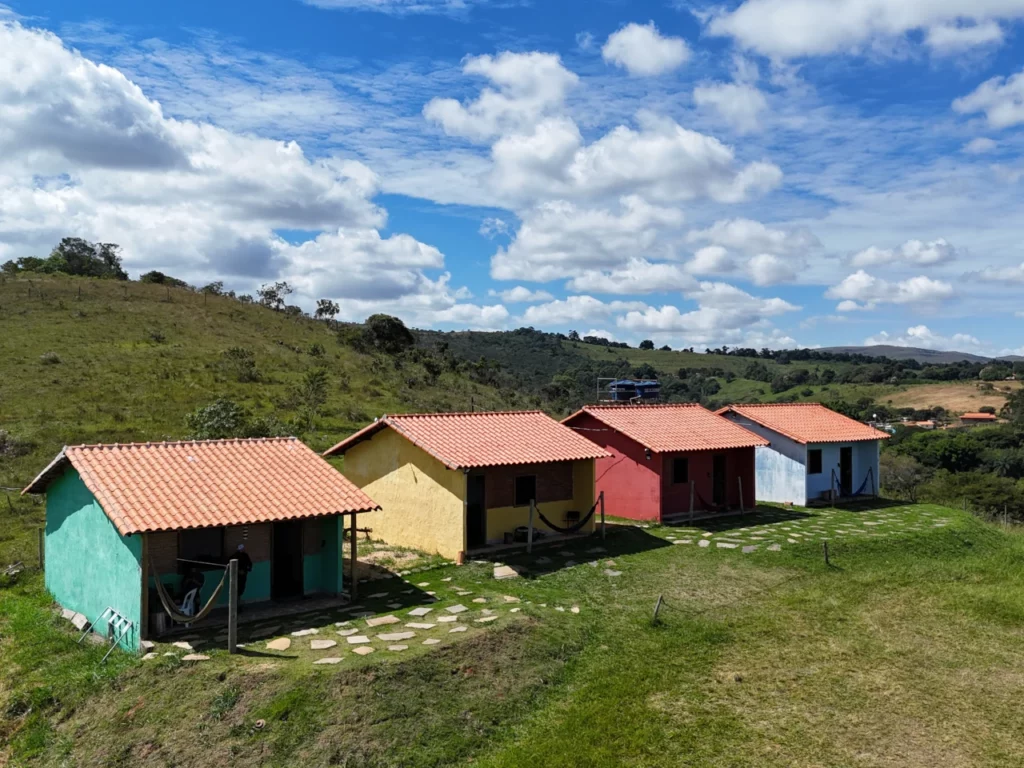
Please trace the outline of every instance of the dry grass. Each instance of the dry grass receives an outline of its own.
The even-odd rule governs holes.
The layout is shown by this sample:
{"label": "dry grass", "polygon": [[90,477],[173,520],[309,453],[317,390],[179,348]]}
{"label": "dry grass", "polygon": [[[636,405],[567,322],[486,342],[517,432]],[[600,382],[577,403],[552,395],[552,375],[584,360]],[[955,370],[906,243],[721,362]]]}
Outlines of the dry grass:
{"label": "dry grass", "polygon": [[961,413],[975,411],[984,406],[991,406],[999,410],[1005,402],[1008,395],[1022,386],[1021,382],[996,382],[994,391],[986,392],[981,391],[981,383],[975,382],[934,384],[914,386],[893,394],[887,399],[887,403],[895,407],[907,407],[921,409],[940,406],[953,413]]}

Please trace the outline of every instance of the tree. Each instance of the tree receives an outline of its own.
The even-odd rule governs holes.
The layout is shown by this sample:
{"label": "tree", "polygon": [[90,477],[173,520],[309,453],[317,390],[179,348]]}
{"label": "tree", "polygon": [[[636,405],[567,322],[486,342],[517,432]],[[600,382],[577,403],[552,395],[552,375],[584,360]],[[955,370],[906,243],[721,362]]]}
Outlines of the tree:
{"label": "tree", "polygon": [[667,344],[660,347],[660,351],[671,351],[671,347]]}
{"label": "tree", "polygon": [[919,489],[931,477],[931,471],[912,457],[898,454],[891,451],[884,451],[881,456],[879,481],[882,489],[896,498],[916,503]]}
{"label": "tree", "polygon": [[982,369],[979,374],[979,378],[983,381],[998,381],[1008,378],[1012,373],[1011,369],[1007,366],[1003,364],[993,364]]}
{"label": "tree", "polygon": [[20,270],[18,263],[13,260],[9,260],[0,265],[0,272],[9,275],[17,274]]}
{"label": "tree", "polygon": [[575,330],[570,330],[567,338],[571,341],[580,341],[580,334]]}
{"label": "tree", "polygon": [[369,347],[388,354],[397,354],[415,345],[415,338],[405,325],[399,318],[384,314],[374,314],[365,321],[364,339]]}
{"label": "tree", "polygon": [[200,408],[185,417],[190,439],[203,440],[212,439],[271,437],[283,435],[285,431],[276,419],[254,417],[240,405],[227,398],[219,398],[211,404]]}
{"label": "tree", "polygon": [[638,348],[642,350],[653,350],[655,347],[653,341],[648,339],[641,341]]}
{"label": "tree", "polygon": [[295,396],[299,413],[299,423],[306,432],[314,429],[316,420],[327,401],[329,378],[327,370],[323,368],[316,368],[307,371],[295,392]]}
{"label": "tree", "polygon": [[286,282],[281,281],[270,284],[263,284],[257,292],[259,299],[259,304],[268,308],[279,311],[283,309],[285,305],[285,297],[293,293],[293,288]]}
{"label": "tree", "polygon": [[339,305],[329,299],[318,299],[317,306],[314,315],[315,319],[320,320],[333,320],[340,311]]}
{"label": "tree", "polygon": [[145,284],[156,284],[179,288],[190,288],[189,284],[184,281],[165,274],[159,271],[154,270],[143,274],[139,277],[139,282]]}
{"label": "tree", "polygon": [[204,286],[200,289],[201,293],[217,296],[220,296],[224,294],[224,283],[221,281],[214,281]]}
{"label": "tree", "polygon": [[112,243],[92,243],[81,238],[65,237],[53,250],[47,260],[47,271],[64,273],[74,275],[127,280],[128,275],[121,266],[120,246]]}

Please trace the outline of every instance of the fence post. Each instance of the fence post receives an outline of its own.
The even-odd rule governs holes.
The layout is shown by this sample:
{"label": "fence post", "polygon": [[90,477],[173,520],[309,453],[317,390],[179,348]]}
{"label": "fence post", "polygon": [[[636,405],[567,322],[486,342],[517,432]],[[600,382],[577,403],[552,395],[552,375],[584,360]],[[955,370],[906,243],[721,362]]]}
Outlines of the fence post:
{"label": "fence post", "polygon": [[528,555],[532,553],[533,534],[535,507],[535,499],[530,499],[528,528],[527,551]]}
{"label": "fence post", "polygon": [[238,560],[233,558],[229,561],[228,572],[229,581],[228,630],[228,651],[231,655],[237,652],[237,637],[238,603],[239,598],[238,591]]}
{"label": "fence post", "polygon": [[41,526],[38,530],[38,561],[40,570],[44,570],[45,566],[45,528]]}
{"label": "fence post", "polygon": [[357,514],[351,513],[350,538],[350,586],[349,590],[350,598],[353,603],[356,599],[358,590],[357,569]]}
{"label": "fence post", "polygon": [[601,536],[604,540],[606,536],[605,502],[604,497],[604,491],[601,491],[599,497],[601,517]]}
{"label": "fence post", "polygon": [[826,541],[823,541],[823,548],[824,558],[826,566],[830,566],[830,562],[829,547],[827,539]]}

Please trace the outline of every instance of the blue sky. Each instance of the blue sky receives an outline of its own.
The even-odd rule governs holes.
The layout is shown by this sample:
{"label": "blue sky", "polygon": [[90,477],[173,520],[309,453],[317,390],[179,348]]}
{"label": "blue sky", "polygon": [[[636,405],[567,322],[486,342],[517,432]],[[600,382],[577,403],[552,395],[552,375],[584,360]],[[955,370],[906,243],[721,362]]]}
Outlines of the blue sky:
{"label": "blue sky", "polygon": [[15,2],[0,12],[0,174],[0,260],[45,252],[64,234],[121,243],[130,273],[159,269],[197,284],[217,279],[242,292],[281,278],[296,286],[295,301],[308,309],[322,296],[337,299],[347,320],[384,310],[420,327],[501,329],[529,325],[681,347],[732,346],[779,347],[890,343],[991,354],[1021,353],[1024,274],[1024,42],[1024,0],[735,0],[731,2],[535,2],[512,0],[262,0],[255,2]]}

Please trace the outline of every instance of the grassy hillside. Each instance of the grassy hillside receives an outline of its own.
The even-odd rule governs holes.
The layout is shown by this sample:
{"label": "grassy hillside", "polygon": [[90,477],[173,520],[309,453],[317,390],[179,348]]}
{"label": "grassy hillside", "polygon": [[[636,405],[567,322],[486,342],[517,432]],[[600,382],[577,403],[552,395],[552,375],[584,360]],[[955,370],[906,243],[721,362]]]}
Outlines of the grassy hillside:
{"label": "grassy hillside", "polygon": [[[383,413],[399,410],[450,410],[522,407],[528,404],[519,394],[476,383],[462,373],[444,371],[435,377],[421,364],[408,358],[360,353],[340,342],[329,324],[225,298],[155,285],[55,276],[0,280],[0,429],[10,433],[17,447],[0,453],[0,486],[21,487],[66,444],[173,439],[186,437],[185,415],[221,397],[231,398],[259,415],[275,417],[317,449],[322,448]],[[323,367],[327,372],[327,402],[311,431],[294,424],[297,413],[295,390],[308,370]],[[223,354],[233,347],[252,351],[256,381],[239,381],[238,367]]]}
{"label": "grassy hillside", "polygon": [[[459,618],[467,631],[450,635],[447,623],[421,629],[403,652],[388,651],[387,640],[373,639],[374,654],[358,658],[335,632],[334,620],[343,619],[372,636],[364,620],[333,612],[286,622],[270,636],[314,626],[341,646],[314,652],[308,638],[294,638],[288,651],[268,651],[263,638],[232,658],[208,633],[193,642],[210,661],[183,662],[184,652],[162,644],[154,661],[137,661],[121,653],[101,667],[98,648],[75,644],[75,635],[50,610],[34,575],[0,593],[0,761],[13,765],[356,766],[417,768],[451,766],[720,766],[760,768],[818,766],[1010,766],[1024,763],[1019,717],[1020,627],[1024,612],[1024,538],[1018,531],[989,525],[941,506],[882,506],[852,510],[761,510],[757,516],[721,521],[705,529],[612,526],[603,552],[593,552],[597,540],[575,542],[545,567],[524,556],[510,560],[534,568],[530,579],[494,582],[488,565],[446,566],[379,583],[380,596],[361,601],[369,612],[399,614],[426,599],[416,586],[437,592],[433,616],[459,601],[471,608]],[[831,541],[831,566],[821,559],[821,538]],[[322,656],[341,656],[337,666],[313,666]],[[658,597],[663,601],[657,625],[650,620]],[[485,607],[496,619],[478,624]]]}

